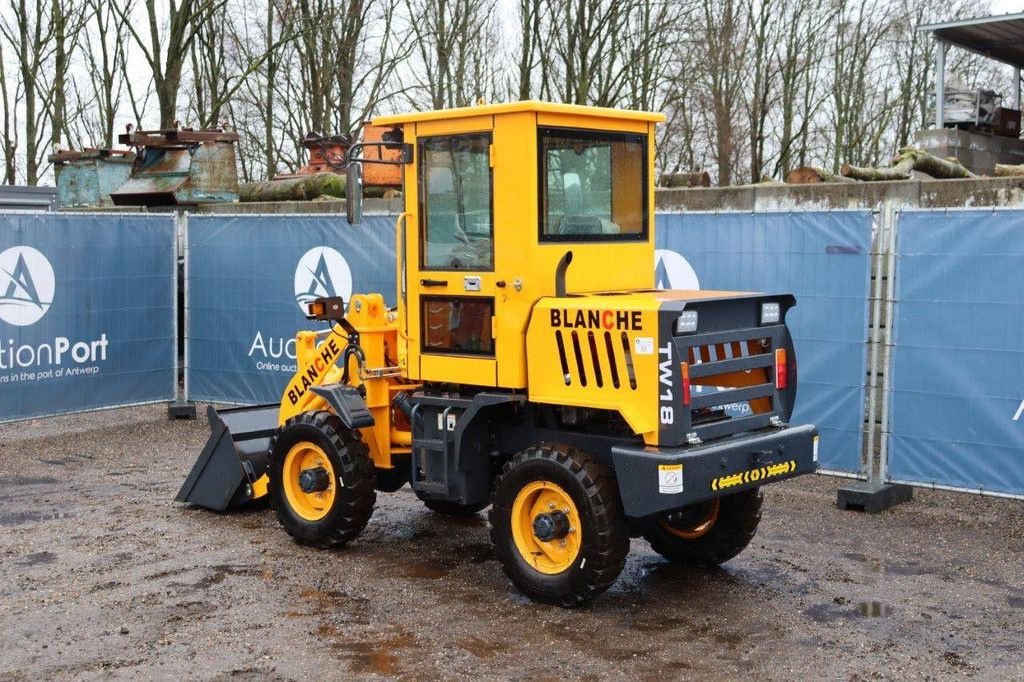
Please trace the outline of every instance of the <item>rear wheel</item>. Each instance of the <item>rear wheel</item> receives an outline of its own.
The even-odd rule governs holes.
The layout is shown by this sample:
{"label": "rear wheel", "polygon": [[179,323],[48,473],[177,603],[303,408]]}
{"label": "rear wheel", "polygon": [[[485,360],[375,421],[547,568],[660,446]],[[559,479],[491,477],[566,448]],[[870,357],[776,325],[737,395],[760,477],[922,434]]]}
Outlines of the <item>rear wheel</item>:
{"label": "rear wheel", "polygon": [[289,420],[278,432],[272,441],[269,465],[269,498],[282,526],[299,543],[322,547],[341,546],[353,539],[364,529],[372,513],[376,498],[373,463],[368,456],[368,448],[355,433],[345,428],[338,417],[329,411],[306,412]]}
{"label": "rear wheel", "polygon": [[610,469],[597,463],[592,457],[578,450],[558,447],[538,446],[519,453],[506,465],[495,483],[490,514],[491,536],[497,556],[506,574],[523,593],[535,600],[565,606],[581,606],[604,591],[616,580],[624,565],[629,546],[629,538],[617,487]]}
{"label": "rear wheel", "polygon": [[649,524],[644,535],[656,552],[675,564],[706,567],[719,565],[737,556],[753,539],[760,521],[763,496],[760,489],[752,489],[688,507],[676,512],[656,517]]}

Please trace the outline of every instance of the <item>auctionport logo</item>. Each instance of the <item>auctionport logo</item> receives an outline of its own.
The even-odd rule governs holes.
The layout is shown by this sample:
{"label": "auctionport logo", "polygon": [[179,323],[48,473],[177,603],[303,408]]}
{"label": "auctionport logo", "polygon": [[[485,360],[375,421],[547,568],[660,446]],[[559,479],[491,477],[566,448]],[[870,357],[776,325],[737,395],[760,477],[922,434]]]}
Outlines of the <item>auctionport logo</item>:
{"label": "auctionport logo", "polygon": [[698,276],[685,257],[675,251],[667,249],[657,249],[655,253],[655,287],[661,289],[699,290],[700,286]]}
{"label": "auctionport logo", "polygon": [[52,266],[41,252],[33,248],[25,246],[15,246],[0,253],[0,320],[16,326],[27,326],[38,322],[46,313],[52,304],[55,290],[55,278]]}
{"label": "auctionport logo", "polygon": [[294,282],[295,299],[303,314],[307,313],[309,303],[317,298],[340,296],[348,302],[352,292],[352,275],[348,264],[342,255],[332,248],[322,246],[312,248],[301,257],[296,268]]}

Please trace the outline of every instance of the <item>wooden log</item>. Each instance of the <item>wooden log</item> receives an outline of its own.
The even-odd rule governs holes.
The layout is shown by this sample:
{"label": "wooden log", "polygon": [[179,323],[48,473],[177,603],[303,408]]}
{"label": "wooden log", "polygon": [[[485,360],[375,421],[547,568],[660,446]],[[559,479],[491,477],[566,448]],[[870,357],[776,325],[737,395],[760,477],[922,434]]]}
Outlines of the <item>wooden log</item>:
{"label": "wooden log", "polygon": [[258,182],[240,184],[240,202],[297,201],[311,200],[324,195],[338,197],[344,196],[346,178],[343,174],[331,173],[318,173],[309,175]]}
{"label": "wooden log", "polygon": [[857,167],[850,164],[844,164],[841,169],[841,174],[845,177],[868,182],[879,181],[908,180],[913,169],[913,159],[907,158],[888,168]]}
{"label": "wooden log", "polygon": [[994,170],[994,175],[997,177],[1019,177],[1024,176],[1024,164],[1017,165],[1007,164],[996,164]]}
{"label": "wooden log", "polygon": [[807,166],[802,166],[791,171],[786,175],[785,184],[810,184],[844,182],[848,183],[857,181],[851,178],[838,175],[817,167]]}
{"label": "wooden log", "polygon": [[711,187],[710,175],[705,171],[692,171],[687,172],[663,173],[659,179],[659,186],[667,188]]}
{"label": "wooden log", "polygon": [[937,179],[961,179],[978,177],[968,169],[956,158],[943,159],[933,155],[924,150],[913,148],[905,148],[900,151],[900,158],[911,157],[914,161],[913,169]]}
{"label": "wooden log", "polygon": [[[324,172],[314,174],[274,179],[269,181],[240,183],[240,202],[296,201],[327,200],[344,198],[345,194],[346,176],[338,173]],[[364,186],[362,195],[367,198],[382,198],[390,188],[382,186]]]}
{"label": "wooden log", "polygon": [[866,168],[844,164],[841,171],[843,176],[865,181],[908,180],[912,171],[917,171],[938,179],[949,179],[972,178],[977,176],[965,167],[956,158],[942,159],[924,150],[913,148],[903,148],[894,159],[891,168]]}

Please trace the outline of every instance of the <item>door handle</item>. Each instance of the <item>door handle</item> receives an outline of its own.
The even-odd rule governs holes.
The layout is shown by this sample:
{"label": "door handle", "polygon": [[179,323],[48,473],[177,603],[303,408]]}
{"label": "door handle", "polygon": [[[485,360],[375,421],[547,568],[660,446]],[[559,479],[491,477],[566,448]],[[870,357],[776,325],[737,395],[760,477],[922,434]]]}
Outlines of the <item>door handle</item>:
{"label": "door handle", "polygon": [[448,283],[447,280],[433,279],[420,279],[420,285],[424,287],[434,287],[447,286]]}

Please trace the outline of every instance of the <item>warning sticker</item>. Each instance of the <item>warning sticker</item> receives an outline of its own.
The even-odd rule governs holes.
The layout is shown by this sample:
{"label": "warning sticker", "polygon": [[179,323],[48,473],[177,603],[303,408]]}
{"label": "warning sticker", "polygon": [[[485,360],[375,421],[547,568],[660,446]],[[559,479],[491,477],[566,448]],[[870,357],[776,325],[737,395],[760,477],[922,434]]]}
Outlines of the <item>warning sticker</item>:
{"label": "warning sticker", "polygon": [[664,494],[678,494],[683,492],[683,464],[662,464],[658,466],[659,480],[659,493]]}
{"label": "warning sticker", "polygon": [[650,355],[654,354],[654,341],[653,337],[636,337],[634,340],[634,351],[636,355]]}

